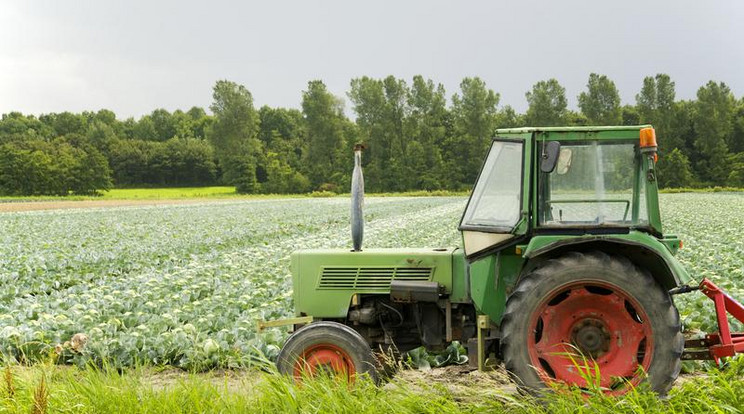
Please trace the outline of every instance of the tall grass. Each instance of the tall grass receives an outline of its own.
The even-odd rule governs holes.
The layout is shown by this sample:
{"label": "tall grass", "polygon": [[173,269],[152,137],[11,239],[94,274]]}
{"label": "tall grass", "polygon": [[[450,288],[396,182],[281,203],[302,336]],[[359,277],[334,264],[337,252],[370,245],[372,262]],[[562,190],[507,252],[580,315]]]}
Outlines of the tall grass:
{"label": "tall grass", "polygon": [[[215,412],[260,413],[458,413],[502,412],[517,413],[736,413],[744,412],[744,360],[736,359],[723,371],[713,370],[704,375],[688,378],[674,388],[667,399],[662,399],[642,387],[632,390],[623,397],[612,397],[597,393],[588,396],[580,391],[564,389],[548,395],[539,401],[531,397],[494,389],[491,395],[474,399],[449,389],[446,384],[395,379],[379,387],[363,379],[350,386],[331,377],[321,377],[300,384],[271,372],[251,372],[248,380],[228,379],[229,374],[183,374],[164,383],[152,380],[159,377],[152,369],[135,368],[123,373],[108,369],[67,367],[41,363],[32,367],[6,366],[0,398],[0,411],[15,413],[41,412],[108,413],[211,413]],[[472,387],[479,387],[476,376]]]}

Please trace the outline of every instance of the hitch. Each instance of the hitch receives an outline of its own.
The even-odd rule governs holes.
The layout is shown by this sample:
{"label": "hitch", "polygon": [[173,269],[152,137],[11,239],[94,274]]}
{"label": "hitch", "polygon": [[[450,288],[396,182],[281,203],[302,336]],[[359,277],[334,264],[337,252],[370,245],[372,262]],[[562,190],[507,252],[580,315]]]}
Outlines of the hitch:
{"label": "hitch", "polygon": [[[718,327],[718,333],[707,334],[703,339],[693,339],[685,341],[685,350],[682,356],[682,360],[714,360],[719,366],[721,358],[733,356],[737,353],[744,352],[744,333],[731,333],[727,315],[730,314],[744,324],[744,306],[732,298],[712,282],[704,278],[699,285],[699,290],[714,301]],[[688,348],[703,348],[693,350]]]}

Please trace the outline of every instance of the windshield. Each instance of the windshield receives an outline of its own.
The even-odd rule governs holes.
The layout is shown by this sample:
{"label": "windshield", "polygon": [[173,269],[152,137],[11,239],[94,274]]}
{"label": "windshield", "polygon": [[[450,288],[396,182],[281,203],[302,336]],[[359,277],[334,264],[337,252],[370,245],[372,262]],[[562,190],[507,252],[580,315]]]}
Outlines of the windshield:
{"label": "windshield", "polygon": [[507,141],[494,141],[473,192],[462,220],[461,228],[475,228],[495,232],[510,232],[519,221],[521,208],[521,203],[523,144],[519,142]]}
{"label": "windshield", "polygon": [[[616,225],[625,226],[648,221],[644,200],[636,199],[634,205],[634,183],[645,181],[637,179],[639,165],[636,161],[636,146],[632,143],[600,143],[595,141],[590,143],[562,143],[559,158],[555,169],[550,174],[541,174],[541,183],[540,224],[550,226],[575,225]],[[639,188],[637,194],[643,193],[643,189]]]}

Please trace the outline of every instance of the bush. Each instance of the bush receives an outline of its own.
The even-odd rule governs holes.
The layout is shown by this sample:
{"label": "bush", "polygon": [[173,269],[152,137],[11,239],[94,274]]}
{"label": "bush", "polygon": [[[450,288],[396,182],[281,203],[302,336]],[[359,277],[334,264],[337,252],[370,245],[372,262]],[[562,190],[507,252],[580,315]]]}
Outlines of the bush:
{"label": "bush", "polygon": [[61,138],[51,142],[35,140],[9,142],[0,146],[0,193],[7,195],[67,195],[72,194],[89,195],[111,188],[111,174],[107,161],[99,151],[91,146],[75,147]]}
{"label": "bush", "polygon": [[660,186],[665,187],[679,188],[684,187],[688,187],[694,184],[694,180],[691,166],[689,160],[685,154],[676,147],[669,154],[660,156],[658,165]]}
{"label": "bush", "polygon": [[328,191],[314,191],[308,195],[311,197],[318,198],[323,198],[334,197],[338,194]]}

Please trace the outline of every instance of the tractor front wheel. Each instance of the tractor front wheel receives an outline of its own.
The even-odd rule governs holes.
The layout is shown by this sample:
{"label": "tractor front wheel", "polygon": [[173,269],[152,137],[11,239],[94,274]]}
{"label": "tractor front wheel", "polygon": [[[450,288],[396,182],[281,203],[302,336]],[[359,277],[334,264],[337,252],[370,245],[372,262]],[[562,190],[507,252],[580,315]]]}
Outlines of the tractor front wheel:
{"label": "tractor front wheel", "polygon": [[320,373],[327,375],[342,376],[351,381],[361,374],[369,376],[373,381],[377,381],[377,361],[369,345],[360,334],[348,326],[333,321],[318,321],[303,327],[289,337],[278,356],[277,367],[280,373],[292,376],[298,381],[307,376],[314,376]]}
{"label": "tractor front wheel", "polygon": [[586,388],[598,385],[605,393],[622,394],[646,379],[654,391],[663,395],[670,389],[679,372],[684,341],[680,328],[679,314],[668,293],[647,272],[640,269],[625,258],[596,252],[592,253],[572,253],[546,262],[523,277],[507,302],[502,324],[501,352],[507,369],[521,387],[535,394],[551,383],[563,383]]}

